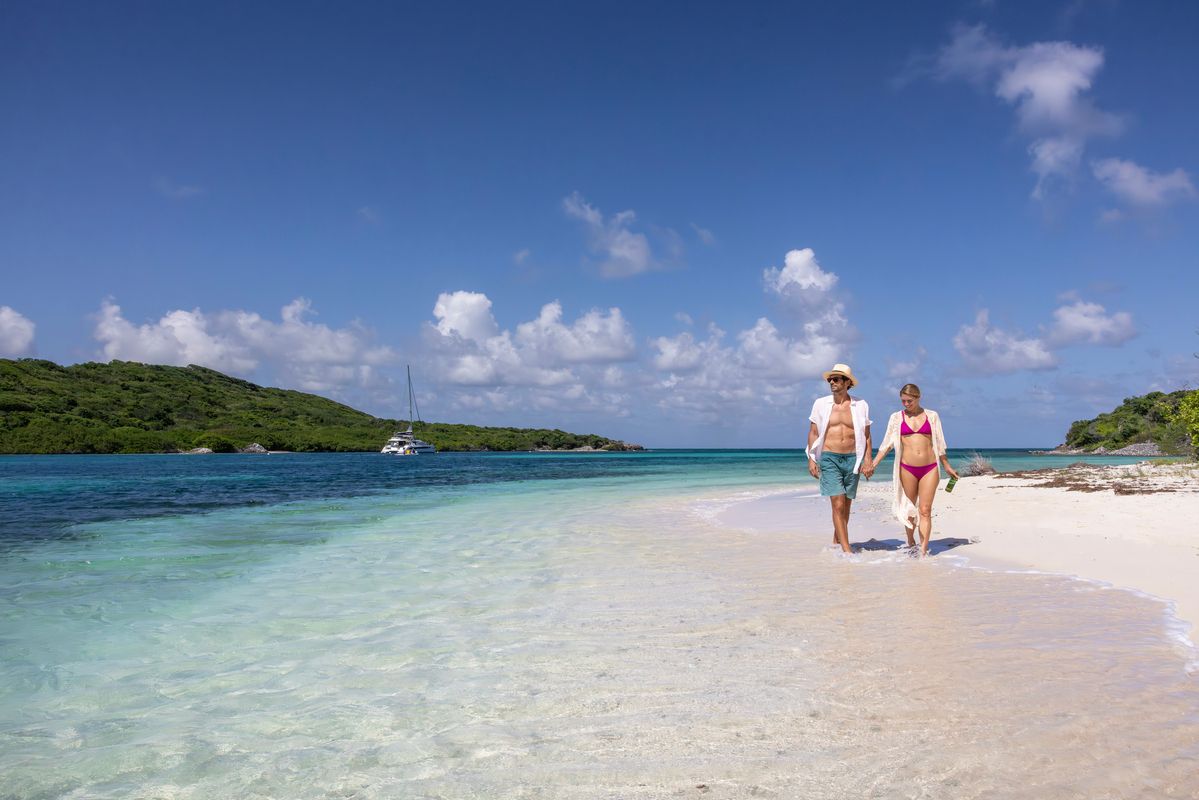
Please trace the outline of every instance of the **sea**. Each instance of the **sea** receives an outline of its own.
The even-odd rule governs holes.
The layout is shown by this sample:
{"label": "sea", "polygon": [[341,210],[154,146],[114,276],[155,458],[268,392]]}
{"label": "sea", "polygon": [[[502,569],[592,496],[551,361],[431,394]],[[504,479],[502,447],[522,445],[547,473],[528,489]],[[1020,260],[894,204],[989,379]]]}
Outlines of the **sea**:
{"label": "sea", "polygon": [[[413,457],[354,454],[0,456],[0,798],[1092,798],[1199,798],[1199,682],[1193,649],[1167,604],[1150,597],[1064,576],[984,570],[970,564],[968,540],[921,561],[889,547],[846,558],[836,552],[801,450],[666,450],[637,453],[450,453]],[[766,530],[732,524],[738,506],[771,497],[795,503],[795,525]],[[1067,462],[1130,463],[1144,459],[1043,457],[1017,450],[981,450],[999,471],[1060,466]],[[959,465],[977,451],[950,451]]]}

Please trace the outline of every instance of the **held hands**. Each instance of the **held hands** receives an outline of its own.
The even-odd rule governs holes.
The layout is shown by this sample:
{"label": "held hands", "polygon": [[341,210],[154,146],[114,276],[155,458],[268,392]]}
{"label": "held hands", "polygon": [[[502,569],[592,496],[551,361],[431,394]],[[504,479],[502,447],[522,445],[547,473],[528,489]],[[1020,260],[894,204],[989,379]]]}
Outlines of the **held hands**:
{"label": "held hands", "polygon": [[869,480],[875,471],[875,465],[871,459],[868,457],[863,460],[860,472],[861,471],[862,476]]}

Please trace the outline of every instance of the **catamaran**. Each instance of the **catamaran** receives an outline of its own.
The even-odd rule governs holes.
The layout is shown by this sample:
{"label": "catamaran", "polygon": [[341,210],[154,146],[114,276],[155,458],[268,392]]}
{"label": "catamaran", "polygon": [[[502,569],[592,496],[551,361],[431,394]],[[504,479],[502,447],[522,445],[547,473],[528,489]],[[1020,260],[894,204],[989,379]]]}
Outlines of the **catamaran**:
{"label": "catamaran", "polygon": [[435,446],[415,437],[413,430],[413,420],[420,421],[419,410],[412,385],[410,365],[407,370],[409,409],[409,418],[407,430],[398,431],[389,439],[380,452],[384,454],[405,455],[432,454],[437,452]]}

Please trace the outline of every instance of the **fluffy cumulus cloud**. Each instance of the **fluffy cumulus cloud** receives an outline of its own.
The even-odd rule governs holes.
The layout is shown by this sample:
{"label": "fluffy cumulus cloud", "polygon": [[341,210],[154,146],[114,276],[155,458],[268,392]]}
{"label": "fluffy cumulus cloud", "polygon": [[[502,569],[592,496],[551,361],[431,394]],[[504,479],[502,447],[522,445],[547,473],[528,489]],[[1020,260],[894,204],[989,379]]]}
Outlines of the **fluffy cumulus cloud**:
{"label": "fluffy cumulus cloud", "polygon": [[1196,197],[1196,190],[1188,174],[1180,168],[1168,173],[1157,173],[1130,161],[1112,158],[1095,161],[1092,165],[1093,174],[1108,190],[1128,204],[1139,207],[1156,207]]}
{"label": "fluffy cumulus cloud", "polygon": [[814,252],[811,248],[790,250],[785,256],[783,268],[773,267],[764,271],[764,280],[767,287],[776,294],[785,297],[795,297],[810,305],[812,301],[820,301],[836,284],[839,278],[834,274],[823,270],[817,261]]}
{"label": "fluffy cumulus cloud", "polygon": [[14,309],[6,305],[0,307],[0,356],[7,357],[19,357],[29,355],[32,351],[36,326],[33,322]]}
{"label": "fluffy cumulus cloud", "polygon": [[802,324],[803,341],[796,344],[801,350],[818,351],[822,355],[832,349],[843,348],[856,342],[857,332],[849,323],[846,316],[844,295],[838,289],[839,279],[837,275],[821,268],[811,247],[787,251],[782,268],[772,267],[763,271],[763,282],[767,292],[779,298],[787,314]]}
{"label": "fluffy cumulus cloud", "polygon": [[1071,293],[1064,299],[1068,301],[1054,310],[1052,325],[1042,327],[1040,336],[1028,336],[999,329],[990,323],[988,309],[977,312],[974,323],[962,326],[952,341],[967,370],[982,374],[1007,373],[1024,370],[1040,370],[1057,367],[1059,360],[1053,351],[1071,345],[1093,345],[1117,347],[1137,335],[1131,313],[1120,311],[1109,313],[1102,305],[1078,299]]}
{"label": "fluffy cumulus cloud", "polygon": [[1102,48],[1077,45],[1069,42],[1041,42],[1023,46],[1004,46],[982,26],[956,26],[950,42],[938,52],[934,72],[941,80],[962,79],[992,89],[997,96],[1014,107],[1021,132],[1030,139],[1029,150],[1037,180],[1032,196],[1040,199],[1053,179],[1071,179],[1079,166],[1088,141],[1097,136],[1114,136],[1123,129],[1120,116],[1098,109],[1088,94],[1105,61]]}
{"label": "fluffy cumulus cloud", "polygon": [[309,320],[313,312],[310,302],[300,297],[281,309],[279,321],[267,319],[254,312],[239,310],[204,312],[199,309],[170,311],[156,321],[138,324],[126,320],[119,305],[110,300],[104,301],[97,316],[94,334],[106,358],[176,365],[197,364],[240,376],[275,381],[307,391],[335,393],[352,386],[367,387],[388,382],[377,370],[399,360],[390,348],[373,344],[370,332],[358,325],[337,329]]}
{"label": "fluffy cumulus cloud", "polygon": [[467,408],[560,407],[609,407],[621,401],[604,387],[612,386],[613,366],[636,357],[635,337],[619,308],[589,311],[570,323],[564,322],[562,305],[556,301],[545,304],[535,319],[518,324],[514,330],[501,329],[492,312],[492,301],[483,293],[459,291],[440,294],[433,308],[434,321],[425,324],[425,341],[438,379],[448,386],[455,403]]}
{"label": "fluffy cumulus cloud", "polygon": [[657,396],[657,405],[673,413],[687,413],[713,422],[728,419],[730,414],[748,415],[770,408],[791,408],[812,389],[810,383],[833,363],[847,360],[857,335],[845,316],[845,301],[838,293],[838,276],[820,266],[811,248],[788,251],[782,266],[763,269],[762,280],[766,295],[779,301],[783,315],[778,323],[764,316],[730,338],[713,324],[702,339],[689,331],[650,340],[651,364],[657,373],[649,389]]}
{"label": "fluffy cumulus cloud", "polygon": [[988,309],[982,309],[977,313],[974,323],[962,326],[953,339],[954,346],[968,370],[981,374],[999,374],[1027,370],[1041,370],[1056,367],[1058,360],[1041,339],[1025,336],[995,327],[990,322]]}
{"label": "fluffy cumulus cloud", "polygon": [[660,267],[654,258],[649,240],[645,234],[631,230],[636,218],[635,212],[631,210],[622,211],[605,219],[600,210],[589,204],[577,191],[563,200],[563,208],[567,215],[582,222],[587,232],[590,250],[600,256],[600,272],[606,277],[628,277]]}
{"label": "fluffy cumulus cloud", "polygon": [[1131,315],[1127,312],[1108,313],[1102,305],[1079,300],[1070,304],[1061,306],[1054,311],[1054,323],[1049,333],[1048,340],[1054,346],[1083,343],[1110,346],[1118,346],[1136,335]]}
{"label": "fluffy cumulus cloud", "polygon": [[562,324],[562,308],[560,302],[555,301],[543,306],[537,319],[518,325],[515,338],[518,345],[543,363],[552,364],[608,363],[630,359],[635,351],[634,338],[619,308],[611,308],[606,312],[592,309],[569,326]]}

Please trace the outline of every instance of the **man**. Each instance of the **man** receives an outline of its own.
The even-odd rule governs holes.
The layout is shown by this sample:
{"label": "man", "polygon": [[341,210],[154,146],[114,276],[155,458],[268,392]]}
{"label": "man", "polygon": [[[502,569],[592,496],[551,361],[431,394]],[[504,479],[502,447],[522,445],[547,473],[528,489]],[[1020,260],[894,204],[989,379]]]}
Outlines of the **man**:
{"label": "man", "polygon": [[849,365],[839,363],[823,374],[832,394],[815,400],[810,415],[810,426],[806,451],[809,473],[820,482],[821,495],[830,497],[833,525],[833,541],[847,553],[851,552],[848,533],[848,523],[852,501],[856,496],[859,474],[869,479],[873,473],[871,432],[868,403],[864,400],[850,397],[849,390],[858,384]]}

